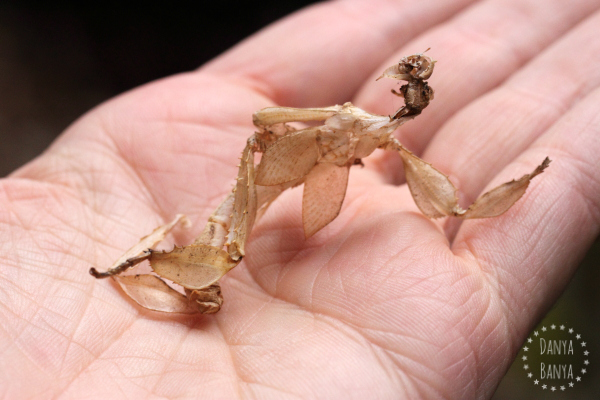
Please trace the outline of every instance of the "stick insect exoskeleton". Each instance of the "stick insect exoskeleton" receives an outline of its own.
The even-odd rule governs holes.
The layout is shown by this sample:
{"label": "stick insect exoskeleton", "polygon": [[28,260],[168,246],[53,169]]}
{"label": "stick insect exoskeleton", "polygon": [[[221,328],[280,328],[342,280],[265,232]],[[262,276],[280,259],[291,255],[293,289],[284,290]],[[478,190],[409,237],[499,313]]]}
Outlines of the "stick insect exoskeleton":
{"label": "stick insect exoskeleton", "polygon": [[[286,189],[304,184],[302,210],[304,232],[308,239],[338,216],[345,196],[350,167],[379,148],[398,152],[403,161],[408,185],[418,208],[429,218],[448,216],[464,218],[482,218],[498,216],[510,208],[524,193],[531,179],[542,172],[551,161],[547,158],[532,173],[499,186],[481,196],[466,211],[458,205],[456,189],[446,176],[407,150],[391,135],[398,127],[420,114],[433,98],[433,91],[426,82],[433,72],[435,62],[421,53],[404,58],[380,76],[407,81],[396,94],[404,98],[406,104],[391,116],[371,114],[349,103],[322,108],[305,108],[270,107],[257,111],[252,117],[257,130],[248,140],[242,154],[235,187],[211,215],[203,232],[191,245],[174,248],[170,253],[151,250],[179,222],[186,218],[179,214],[172,222],[157,229],[124,254],[107,272],[99,272],[93,268],[89,272],[97,278],[113,277],[130,297],[142,306],[157,311],[181,313],[215,313],[223,303],[218,280],[240,262],[246,253],[245,246],[255,221],[275,198]],[[147,259],[156,275],[149,274],[124,276],[119,274]],[[292,122],[316,122],[322,125],[296,130],[286,124]],[[172,288],[161,277],[184,287],[185,295]],[[255,167],[254,156],[258,152],[263,154],[260,162]]]}

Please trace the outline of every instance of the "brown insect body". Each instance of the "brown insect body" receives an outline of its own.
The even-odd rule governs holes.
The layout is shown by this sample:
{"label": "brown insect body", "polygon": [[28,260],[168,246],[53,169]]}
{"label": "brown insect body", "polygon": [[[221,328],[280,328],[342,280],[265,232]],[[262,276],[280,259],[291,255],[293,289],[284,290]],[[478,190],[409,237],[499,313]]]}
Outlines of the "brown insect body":
{"label": "brown insect body", "polygon": [[[92,268],[89,272],[97,278],[113,277],[130,297],[144,307],[157,311],[183,313],[213,313],[219,310],[223,301],[218,280],[239,263],[245,254],[245,246],[254,224],[268,206],[284,190],[304,183],[302,211],[305,236],[310,237],[332,221],[339,213],[345,196],[350,167],[378,148],[397,151],[403,161],[408,185],[417,205],[424,214],[431,218],[450,216],[465,218],[487,218],[502,214],[523,195],[531,179],[543,171],[549,164],[548,158],[531,173],[493,189],[480,197],[465,211],[458,205],[456,189],[446,176],[404,148],[392,135],[398,127],[420,114],[433,98],[433,90],[426,82],[433,72],[435,62],[421,53],[404,58],[379,76],[408,81],[395,93],[405,99],[405,104],[392,116],[383,116],[369,113],[349,103],[322,108],[306,108],[270,107],[254,112],[253,121],[258,130],[248,140],[242,154],[235,187],[210,217],[202,234],[189,246],[177,247],[170,252],[158,252],[151,250],[177,223],[186,221],[185,216],[179,215],[168,224],[158,228],[125,253],[107,272],[99,272]],[[147,259],[156,275],[123,276],[119,274]],[[286,124],[290,122],[309,122],[320,121],[322,125],[296,130]],[[168,279],[184,288],[185,295],[172,288],[162,278]],[[261,161],[255,167],[254,156],[256,152],[262,153]]]}

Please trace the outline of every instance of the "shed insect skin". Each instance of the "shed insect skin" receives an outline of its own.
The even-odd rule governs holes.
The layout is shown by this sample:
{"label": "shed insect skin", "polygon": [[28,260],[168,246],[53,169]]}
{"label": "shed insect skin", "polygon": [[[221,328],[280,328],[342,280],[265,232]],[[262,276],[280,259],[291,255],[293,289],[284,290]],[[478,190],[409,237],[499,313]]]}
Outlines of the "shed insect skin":
{"label": "shed insect skin", "polygon": [[[305,237],[310,237],[336,218],[340,211],[345,196],[350,166],[359,164],[377,148],[398,152],[403,161],[408,186],[419,209],[429,218],[452,216],[466,219],[495,217],[505,212],[524,194],[531,180],[546,169],[551,161],[547,158],[531,173],[501,185],[482,195],[466,211],[458,205],[457,190],[445,175],[407,150],[391,134],[400,126],[419,115],[434,97],[434,91],[426,81],[433,73],[435,61],[421,53],[406,57],[384,71],[378,80],[384,77],[407,81],[395,94],[404,98],[405,104],[390,116],[371,114],[349,103],[321,108],[269,107],[253,113],[253,122],[258,130],[248,139],[240,159],[236,183],[232,191],[210,216],[203,232],[191,245],[175,248],[169,252],[151,250],[179,223],[188,224],[186,216],[179,214],[169,223],[159,227],[120,257],[106,273],[90,268],[90,274],[97,278],[112,277],[132,299],[143,307],[156,311],[175,313],[198,313],[211,314],[219,311],[224,302],[218,280],[238,264],[246,254],[245,245],[255,222],[284,190],[304,184],[302,212]],[[120,275],[127,270],[147,259],[156,275]],[[298,130],[286,124],[292,122],[316,122],[323,124]],[[183,294],[169,286],[162,278],[168,279],[184,288]],[[254,155],[262,152],[261,162],[255,166]]]}

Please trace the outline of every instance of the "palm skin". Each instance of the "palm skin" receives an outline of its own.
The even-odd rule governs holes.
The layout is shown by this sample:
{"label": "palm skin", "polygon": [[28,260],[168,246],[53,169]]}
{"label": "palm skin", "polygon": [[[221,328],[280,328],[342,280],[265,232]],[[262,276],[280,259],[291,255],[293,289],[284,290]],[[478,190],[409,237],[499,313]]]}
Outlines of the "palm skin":
{"label": "palm skin", "polygon": [[[149,84],[98,107],[73,124],[47,152],[0,183],[3,258],[0,264],[0,369],[6,398],[289,398],[486,398],[492,394],[528,332],[560,294],[599,229],[600,182],[590,172],[598,168],[600,76],[597,2],[578,0],[565,10],[559,0],[501,1],[473,4],[465,0],[405,3],[348,1],[319,5],[280,22],[197,71]],[[431,46],[439,63],[430,81],[437,94],[429,109],[399,130],[400,141],[447,174],[458,185],[466,205],[487,188],[527,173],[547,155],[554,160],[548,171],[534,180],[526,195],[502,217],[458,223],[453,220],[431,221],[420,214],[403,184],[398,155],[376,154],[351,171],[347,196],[339,218],[307,241],[303,236],[299,189],[284,193],[254,228],[244,262],[222,279],[225,307],[214,316],[174,316],[143,310],[125,297],[113,282],[93,280],[87,273],[90,267],[106,269],[127,247],[178,212],[187,213],[195,227],[176,235],[176,242],[187,245],[200,231],[209,214],[231,188],[240,152],[252,131],[251,112],[275,104],[300,107],[324,106],[349,100],[370,111],[389,114],[400,104],[374,76],[401,57]]]}

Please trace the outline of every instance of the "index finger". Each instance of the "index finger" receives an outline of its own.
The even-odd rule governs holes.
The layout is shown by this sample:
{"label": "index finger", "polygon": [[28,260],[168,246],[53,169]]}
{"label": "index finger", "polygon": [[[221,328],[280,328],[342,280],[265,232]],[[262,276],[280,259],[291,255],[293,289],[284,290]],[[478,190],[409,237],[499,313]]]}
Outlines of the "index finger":
{"label": "index finger", "polygon": [[475,0],[423,0],[419,1],[347,0],[323,3],[306,8],[268,27],[201,68],[202,72],[246,80],[277,104],[296,107],[321,106],[348,101],[365,80],[397,49],[413,37],[453,15]]}

